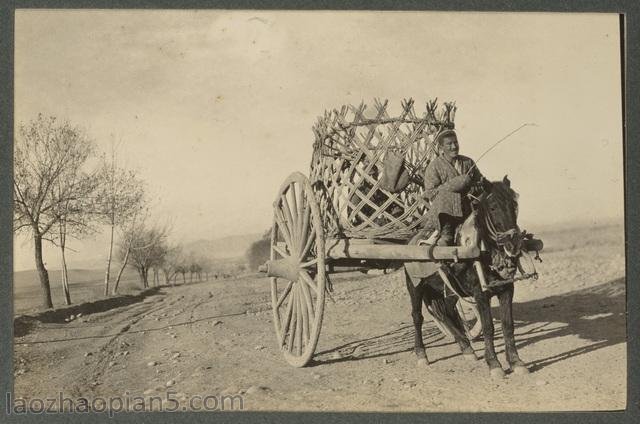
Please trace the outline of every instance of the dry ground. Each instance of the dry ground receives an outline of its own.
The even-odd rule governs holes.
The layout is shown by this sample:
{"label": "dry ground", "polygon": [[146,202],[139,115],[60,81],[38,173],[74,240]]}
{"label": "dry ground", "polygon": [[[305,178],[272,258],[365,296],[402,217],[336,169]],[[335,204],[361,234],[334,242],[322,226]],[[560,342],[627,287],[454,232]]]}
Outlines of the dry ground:
{"label": "dry ground", "polygon": [[[517,283],[515,302],[516,335],[521,356],[533,372],[527,376],[509,374],[502,380],[491,379],[484,361],[468,362],[462,358],[454,342],[440,334],[432,322],[425,321],[425,340],[432,366],[418,369],[412,351],[413,335],[408,297],[399,274],[375,276],[344,275],[334,280],[334,303],[328,300],[320,342],[312,365],[298,370],[289,366],[275,347],[268,293],[268,279],[252,277],[165,287],[155,292],[100,307],[102,312],[88,313],[68,323],[59,314],[17,329],[15,352],[15,396],[25,398],[55,396],[62,390],[66,396],[109,396],[166,394],[168,384],[186,406],[186,399],[194,395],[243,393],[245,410],[378,411],[505,411],[610,410],[626,408],[626,355],[624,257],[623,229],[619,225],[541,233],[546,245],[538,281]],[[502,339],[496,339],[500,358],[505,366]],[[478,354],[482,356],[482,341],[473,343]]]}

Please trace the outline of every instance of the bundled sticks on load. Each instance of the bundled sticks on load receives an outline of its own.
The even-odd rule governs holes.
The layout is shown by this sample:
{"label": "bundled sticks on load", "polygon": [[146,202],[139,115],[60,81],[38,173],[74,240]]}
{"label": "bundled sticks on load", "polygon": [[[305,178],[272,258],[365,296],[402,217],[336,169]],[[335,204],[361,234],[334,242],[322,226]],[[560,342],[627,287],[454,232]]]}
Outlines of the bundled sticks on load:
{"label": "bundled sticks on load", "polygon": [[[311,164],[310,177],[323,211],[324,228],[327,235],[338,237],[405,240],[411,237],[419,226],[428,206],[422,199],[423,185],[422,179],[426,166],[435,154],[434,136],[445,128],[454,128],[456,107],[454,103],[448,103],[438,106],[437,99],[426,102],[424,113],[416,115],[412,98],[402,101],[400,114],[393,117],[389,115],[388,101],[382,102],[376,99],[372,108],[363,103],[358,106],[348,105],[329,111],[319,118],[313,128],[315,139]],[[397,176],[401,182],[389,184]]]}

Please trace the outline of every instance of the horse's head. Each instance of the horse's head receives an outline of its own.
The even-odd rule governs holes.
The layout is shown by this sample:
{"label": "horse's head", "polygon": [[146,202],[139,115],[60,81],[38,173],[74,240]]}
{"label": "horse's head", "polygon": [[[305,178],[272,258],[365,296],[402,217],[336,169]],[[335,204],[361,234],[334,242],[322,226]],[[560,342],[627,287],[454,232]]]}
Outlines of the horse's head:
{"label": "horse's head", "polygon": [[508,279],[513,277],[517,269],[517,261],[522,249],[523,234],[517,225],[518,205],[518,195],[511,187],[509,179],[505,176],[502,181],[489,182],[484,185],[484,191],[477,201],[480,226],[483,238],[490,249],[492,262],[490,268],[499,274],[501,278]]}

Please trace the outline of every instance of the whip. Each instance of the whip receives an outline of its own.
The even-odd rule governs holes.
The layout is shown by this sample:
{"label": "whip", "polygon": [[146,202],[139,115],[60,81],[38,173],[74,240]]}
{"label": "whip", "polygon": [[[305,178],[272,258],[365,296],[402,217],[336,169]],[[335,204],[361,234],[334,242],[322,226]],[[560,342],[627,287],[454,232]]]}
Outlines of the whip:
{"label": "whip", "polygon": [[467,171],[465,175],[469,175],[469,174],[473,169],[477,167],[477,163],[488,153],[492,150],[498,145],[509,137],[517,132],[521,129],[527,126],[537,126],[537,124],[533,123],[525,123],[520,126],[503,137],[491,146],[483,153],[480,156],[475,162],[471,168]]}

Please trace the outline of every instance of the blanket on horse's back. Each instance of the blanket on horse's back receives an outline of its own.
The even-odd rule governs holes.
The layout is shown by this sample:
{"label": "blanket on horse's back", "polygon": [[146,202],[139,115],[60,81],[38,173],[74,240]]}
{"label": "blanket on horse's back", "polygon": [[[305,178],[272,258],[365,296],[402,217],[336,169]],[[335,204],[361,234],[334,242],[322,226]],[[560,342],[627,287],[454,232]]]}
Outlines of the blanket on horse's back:
{"label": "blanket on horse's back", "polygon": [[[421,279],[433,274],[437,272],[440,267],[440,264],[436,262],[427,262],[423,261],[417,262],[409,261],[404,263],[405,271],[409,279],[414,286],[420,283]],[[408,245],[417,245],[419,241],[428,239],[430,235],[435,232],[435,228],[423,228],[409,240]]]}

